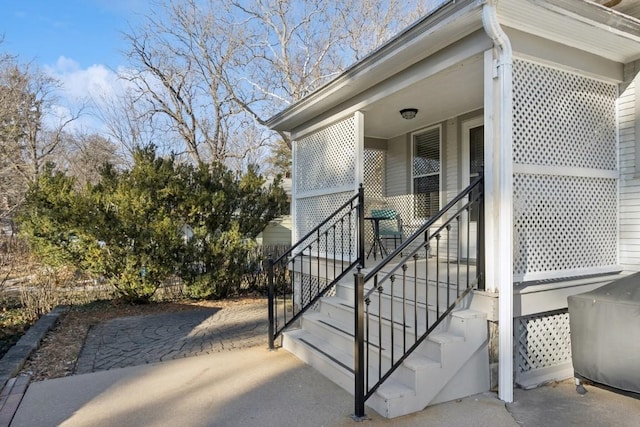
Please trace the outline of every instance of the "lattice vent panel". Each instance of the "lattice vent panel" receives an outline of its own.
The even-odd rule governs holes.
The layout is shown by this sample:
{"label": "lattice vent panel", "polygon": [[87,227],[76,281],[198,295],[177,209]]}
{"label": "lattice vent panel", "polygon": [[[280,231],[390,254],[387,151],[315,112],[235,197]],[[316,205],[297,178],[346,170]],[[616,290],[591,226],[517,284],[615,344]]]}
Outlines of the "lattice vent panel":
{"label": "lattice vent panel", "polygon": [[[302,238],[315,227],[331,215],[335,210],[354,196],[355,192],[343,192],[319,196],[299,199],[297,201],[296,229],[298,238]],[[330,222],[320,229],[321,241],[320,248],[314,246],[310,251],[332,254],[349,261],[356,258],[355,247],[357,240],[356,212],[352,210],[352,214],[335,224]],[[313,235],[299,249],[303,249],[318,235]],[[344,214],[348,213],[350,209],[346,208],[335,218],[339,219]],[[324,235],[325,231],[329,234],[325,237]]]}
{"label": "lattice vent panel", "polygon": [[571,346],[569,322],[569,314],[566,310],[561,312],[545,313],[531,317],[516,318],[516,344],[518,348],[516,356],[516,373],[524,373],[540,369],[562,365],[571,361]]}
{"label": "lattice vent panel", "polygon": [[[386,193],[385,188],[385,167],[386,155],[384,151],[378,150],[371,150],[369,149],[364,151],[364,170],[365,208],[365,216],[369,216],[372,209],[384,209],[390,207],[385,197]],[[366,242],[371,242],[373,238],[373,232],[371,226],[365,226]]]}
{"label": "lattice vent panel", "polygon": [[514,174],[514,274],[576,269],[616,264],[616,232],[617,226],[616,203],[617,185],[615,179],[559,176]]}
{"label": "lattice vent panel", "polygon": [[384,151],[368,149],[364,151],[364,175],[365,197],[365,205],[384,205],[386,203],[385,198],[385,164],[386,156]]}
{"label": "lattice vent panel", "polygon": [[296,191],[300,193],[316,190],[339,187],[351,184],[355,187],[355,163],[356,159],[355,148],[355,117],[349,117],[326,128],[296,141],[295,175],[296,179]]}
{"label": "lattice vent panel", "polygon": [[522,60],[514,60],[513,97],[513,154],[514,162],[520,164],[579,167],[612,170],[616,169],[616,110],[617,86]]}

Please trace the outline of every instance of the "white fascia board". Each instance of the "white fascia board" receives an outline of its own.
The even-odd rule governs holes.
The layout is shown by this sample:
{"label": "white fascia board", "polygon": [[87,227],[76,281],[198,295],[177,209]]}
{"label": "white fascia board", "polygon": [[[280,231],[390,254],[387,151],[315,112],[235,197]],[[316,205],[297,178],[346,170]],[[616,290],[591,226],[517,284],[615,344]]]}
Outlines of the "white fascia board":
{"label": "white fascia board", "polygon": [[571,17],[571,18],[622,36],[628,38],[640,41],[640,20],[629,15],[617,11],[611,8],[592,2],[569,0],[531,0],[542,7],[560,14]]}
{"label": "white fascia board", "polygon": [[511,0],[500,2],[498,6],[498,12],[501,24],[573,47],[617,62],[626,63],[640,58],[640,20],[591,2],[572,0]]}

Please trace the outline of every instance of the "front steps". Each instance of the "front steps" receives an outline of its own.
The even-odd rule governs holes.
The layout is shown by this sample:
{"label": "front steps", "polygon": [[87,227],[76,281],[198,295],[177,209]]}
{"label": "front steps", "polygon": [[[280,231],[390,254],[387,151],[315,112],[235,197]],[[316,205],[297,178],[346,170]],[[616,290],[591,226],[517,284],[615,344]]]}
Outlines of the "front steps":
{"label": "front steps", "polygon": [[[468,309],[460,309],[451,313],[446,319],[366,402],[368,406],[383,416],[392,418],[422,410],[427,406],[483,392],[489,390],[488,331],[486,314]],[[284,332],[283,347],[317,369],[334,382],[353,394],[354,339],[353,286],[348,282],[338,285],[335,296],[323,298],[317,311],[310,311],[303,316],[300,329]],[[420,333],[425,330],[425,320],[428,315],[430,323],[436,318],[435,303],[427,305],[418,303],[416,309],[411,308],[405,315],[405,328],[398,320],[397,310],[393,319],[395,327],[394,360],[398,359],[403,350],[403,331],[407,349],[413,344],[415,325]],[[369,353],[369,384],[373,385],[378,379],[378,350]],[[383,367],[390,366],[390,338],[383,333],[381,359]],[[388,308],[392,300],[389,295],[383,294],[381,305]],[[389,324],[389,317],[383,308],[383,324]],[[377,323],[370,325],[371,335],[377,330]],[[371,343],[378,344],[378,336],[370,336]],[[377,303],[372,302],[371,310],[377,310]],[[394,295],[394,308],[400,297]],[[434,296],[429,299],[435,302],[435,293],[429,290]],[[446,299],[446,292],[439,298]]]}

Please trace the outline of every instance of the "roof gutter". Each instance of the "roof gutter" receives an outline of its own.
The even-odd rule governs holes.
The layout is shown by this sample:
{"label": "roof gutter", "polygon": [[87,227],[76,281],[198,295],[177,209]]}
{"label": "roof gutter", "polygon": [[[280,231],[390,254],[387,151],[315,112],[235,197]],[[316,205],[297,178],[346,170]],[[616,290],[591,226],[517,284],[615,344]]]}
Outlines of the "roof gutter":
{"label": "roof gutter", "polygon": [[[486,124],[493,127],[497,142],[495,153],[497,156],[494,171],[490,171],[494,194],[493,199],[499,201],[493,211],[497,213],[497,238],[495,242],[497,252],[492,270],[495,275],[493,279],[498,287],[499,297],[498,309],[499,315],[499,375],[498,382],[500,399],[506,402],[513,402],[513,272],[512,268],[513,252],[512,245],[513,239],[512,218],[513,172],[512,149],[512,72],[513,56],[510,40],[501,27],[498,19],[496,7],[498,0],[489,0],[483,5],[482,18],[484,30],[494,43],[493,92],[492,97],[494,105],[498,102],[497,109],[498,116],[484,118],[494,121]],[[498,123],[494,125],[496,118]]]}

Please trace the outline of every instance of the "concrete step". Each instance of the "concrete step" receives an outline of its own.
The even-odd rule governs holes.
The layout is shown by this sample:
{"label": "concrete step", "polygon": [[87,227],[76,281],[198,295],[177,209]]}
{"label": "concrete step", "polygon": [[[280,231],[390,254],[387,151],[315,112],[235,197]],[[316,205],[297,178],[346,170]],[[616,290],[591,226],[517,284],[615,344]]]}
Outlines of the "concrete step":
{"label": "concrete step", "polygon": [[[353,352],[346,352],[334,346],[329,342],[303,329],[292,331],[284,333],[283,347],[306,363],[315,368],[332,381],[350,393],[354,394],[354,376],[353,372],[354,360]],[[390,378],[376,392],[389,398],[397,398],[408,395],[415,394],[414,390],[397,380]],[[369,380],[371,384],[377,382],[376,374],[378,369],[369,369],[371,375]]]}
{"label": "concrete step", "polygon": [[[393,417],[421,410],[431,403],[454,399],[487,390],[489,386],[486,315],[472,310],[460,310],[451,313],[444,329],[433,333],[418,347],[368,400],[366,404],[384,416]],[[338,297],[324,298],[319,312],[305,314],[302,321],[302,329],[284,333],[283,347],[325,374],[329,378],[346,390],[353,393],[353,346],[353,313],[348,301]],[[377,323],[370,327],[370,345],[366,353],[369,366],[368,386],[373,386],[379,379],[378,365],[382,365],[382,375],[391,365],[391,359],[397,360],[403,355],[402,326],[394,323],[395,336],[392,356],[389,332],[383,332],[382,340],[377,339]],[[388,331],[389,321],[383,319],[384,330]],[[404,346],[408,348],[413,342],[410,338]]]}

